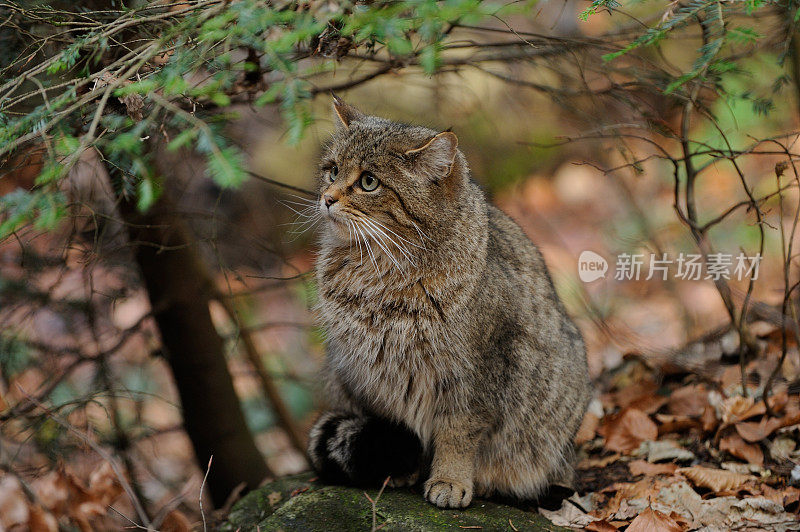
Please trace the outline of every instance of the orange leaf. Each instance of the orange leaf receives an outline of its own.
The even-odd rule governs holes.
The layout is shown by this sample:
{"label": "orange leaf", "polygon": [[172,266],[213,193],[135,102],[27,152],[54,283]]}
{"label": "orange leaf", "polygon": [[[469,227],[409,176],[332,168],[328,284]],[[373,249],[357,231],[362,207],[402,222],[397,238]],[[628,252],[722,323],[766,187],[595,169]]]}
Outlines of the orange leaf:
{"label": "orange leaf", "polygon": [[665,474],[673,474],[679,467],[673,463],[651,463],[644,460],[635,460],[627,464],[632,475],[646,475],[651,476]]}
{"label": "orange leaf", "polygon": [[584,527],[584,530],[595,532],[617,532],[619,529],[605,520],[598,520],[590,523]]}
{"label": "orange leaf", "polygon": [[626,530],[626,532],[682,532],[684,528],[668,515],[648,507],[637,516]]}
{"label": "orange leaf", "polygon": [[725,451],[738,458],[744,460],[749,463],[762,466],[764,462],[764,457],[763,452],[758,445],[745,442],[738,434],[733,433],[720,440],[719,449]]}
{"label": "orange leaf", "polygon": [[579,445],[588,441],[592,440],[595,436],[600,420],[596,415],[591,412],[587,412],[574,438],[574,444]]}
{"label": "orange leaf", "polygon": [[605,447],[610,450],[624,453],[628,453],[636,449],[643,441],[656,440],[658,435],[657,425],[643,412],[634,408],[628,408],[618,414],[607,418],[607,422],[597,431],[605,438]]}
{"label": "orange leaf", "polygon": [[714,408],[710,405],[706,406],[702,415],[701,420],[702,428],[705,433],[709,433],[715,430],[719,423]]}
{"label": "orange leaf", "polygon": [[778,418],[771,418],[763,417],[760,422],[740,422],[735,425],[735,428],[738,433],[745,441],[753,443],[763,440],[783,425],[783,420]]}
{"label": "orange leaf", "polygon": [[674,433],[683,433],[690,429],[699,427],[700,423],[696,418],[683,415],[657,414],[654,416],[659,423],[658,428],[659,435]]}
{"label": "orange leaf", "polygon": [[730,471],[718,469],[714,469],[701,466],[692,466],[685,468],[681,468],[676,471],[691,481],[695,486],[708,488],[715,492],[737,489],[753,478],[752,476],[737,473]]}
{"label": "orange leaf", "polygon": [[56,532],[59,530],[57,520],[53,515],[37,505],[32,505],[30,509],[28,525],[29,532]]}
{"label": "orange leaf", "polygon": [[[755,403],[752,397],[733,396],[725,399],[722,404],[722,419],[724,423],[730,423],[751,417],[764,413],[764,407],[763,403]],[[761,412],[758,412],[758,405],[761,405]]]}
{"label": "orange leaf", "polygon": [[707,391],[705,387],[701,385],[689,385],[675,390],[670,396],[668,402],[668,409],[670,414],[682,416],[697,417],[702,415],[708,403],[707,396]]}
{"label": "orange leaf", "polygon": [[616,404],[622,409],[631,408],[635,408],[649,414],[657,411],[669,400],[665,397],[657,394],[658,387],[654,381],[648,379],[631,385],[624,388],[613,394],[613,398]]}
{"label": "orange leaf", "polygon": [[192,525],[188,518],[183,513],[178,510],[172,510],[165,518],[160,528],[161,532],[192,532]]}
{"label": "orange leaf", "polygon": [[93,501],[105,506],[109,505],[124,491],[110,463],[104,462],[101,466],[90,475],[88,492]]}

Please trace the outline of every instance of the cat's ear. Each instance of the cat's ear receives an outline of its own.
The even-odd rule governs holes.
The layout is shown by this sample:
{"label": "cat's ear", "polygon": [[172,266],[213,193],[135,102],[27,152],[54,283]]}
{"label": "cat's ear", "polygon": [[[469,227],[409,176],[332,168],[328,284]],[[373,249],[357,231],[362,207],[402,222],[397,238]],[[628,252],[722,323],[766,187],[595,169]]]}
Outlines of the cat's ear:
{"label": "cat's ear", "polygon": [[406,156],[413,157],[415,169],[432,180],[438,180],[447,177],[451,172],[457,154],[458,138],[452,131],[446,131],[436,135],[417,148],[412,149],[405,152]]}
{"label": "cat's ear", "polygon": [[340,127],[349,128],[351,123],[359,120],[364,117],[364,114],[354,107],[346,103],[340,98],[333,93],[333,108],[339,120],[338,124]]}

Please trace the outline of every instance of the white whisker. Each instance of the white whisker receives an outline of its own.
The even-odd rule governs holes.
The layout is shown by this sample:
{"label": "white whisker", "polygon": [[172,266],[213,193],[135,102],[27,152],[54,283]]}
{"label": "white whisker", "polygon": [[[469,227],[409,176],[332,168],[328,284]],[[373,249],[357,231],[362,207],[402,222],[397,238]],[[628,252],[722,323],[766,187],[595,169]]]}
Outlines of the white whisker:
{"label": "white whisker", "polygon": [[369,220],[378,225],[398,238],[404,242],[421,249],[425,249],[424,246],[425,245],[421,246],[411,241],[400,235],[373,217]]}
{"label": "white whisker", "polygon": [[[370,226],[377,234],[373,236],[382,239],[384,237],[389,240],[412,265],[412,266],[416,266],[413,259],[405,249],[397,242],[376,225],[375,225],[373,220],[367,218],[363,221]],[[383,246],[381,246],[384,250],[390,256],[397,266],[399,271],[400,268],[393,254]]]}
{"label": "white whisker", "polygon": [[394,256],[384,243],[381,234],[386,235],[375,226],[370,224],[369,220],[364,220],[368,227],[374,231],[378,231],[377,233],[375,232],[370,233],[374,238],[375,241],[382,250],[388,255],[390,259],[394,264],[398,271],[402,271],[400,265]]}
{"label": "white whisker", "polygon": [[356,229],[361,235],[368,254],[372,262],[376,272],[378,271],[377,263],[375,259],[374,255],[368,240],[364,234],[361,227],[359,227],[357,222],[354,220]]}

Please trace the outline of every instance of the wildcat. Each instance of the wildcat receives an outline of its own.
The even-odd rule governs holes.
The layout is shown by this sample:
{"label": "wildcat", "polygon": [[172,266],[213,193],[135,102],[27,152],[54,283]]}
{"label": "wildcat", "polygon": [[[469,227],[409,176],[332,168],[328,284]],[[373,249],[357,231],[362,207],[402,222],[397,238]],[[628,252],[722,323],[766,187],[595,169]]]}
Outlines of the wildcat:
{"label": "wildcat", "polygon": [[330,407],[310,430],[309,457],[323,481],[374,486],[391,475],[391,486],[408,485],[424,478],[424,498],[442,508],[465,508],[476,494],[533,499],[551,484],[569,485],[573,479],[572,440],[582,420],[591,392],[583,340],[558,298],[540,252],[509,217],[488,203],[471,176],[455,135],[366,115],[334,96],[338,128],[324,152],[319,169],[319,199],[315,206],[324,221],[316,270],[320,301],[317,310],[328,339],[323,375]]}

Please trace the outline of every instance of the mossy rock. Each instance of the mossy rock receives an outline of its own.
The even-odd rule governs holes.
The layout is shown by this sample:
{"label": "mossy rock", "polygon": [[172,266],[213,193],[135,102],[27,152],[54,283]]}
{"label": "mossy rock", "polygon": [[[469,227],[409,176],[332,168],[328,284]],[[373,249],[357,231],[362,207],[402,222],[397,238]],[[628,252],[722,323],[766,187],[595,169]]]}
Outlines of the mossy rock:
{"label": "mossy rock", "polygon": [[[220,530],[226,532],[275,531],[332,532],[371,531],[373,521],[372,505],[362,489],[325,485],[313,480],[309,473],[282,479],[266,485],[250,493],[235,505]],[[376,502],[375,520],[381,531],[456,531],[473,530],[496,531],[547,531],[566,530],[555,526],[538,514],[494,502],[477,499],[465,510],[442,510],[424,501],[418,490],[387,488]],[[379,490],[366,490],[373,501]]]}

